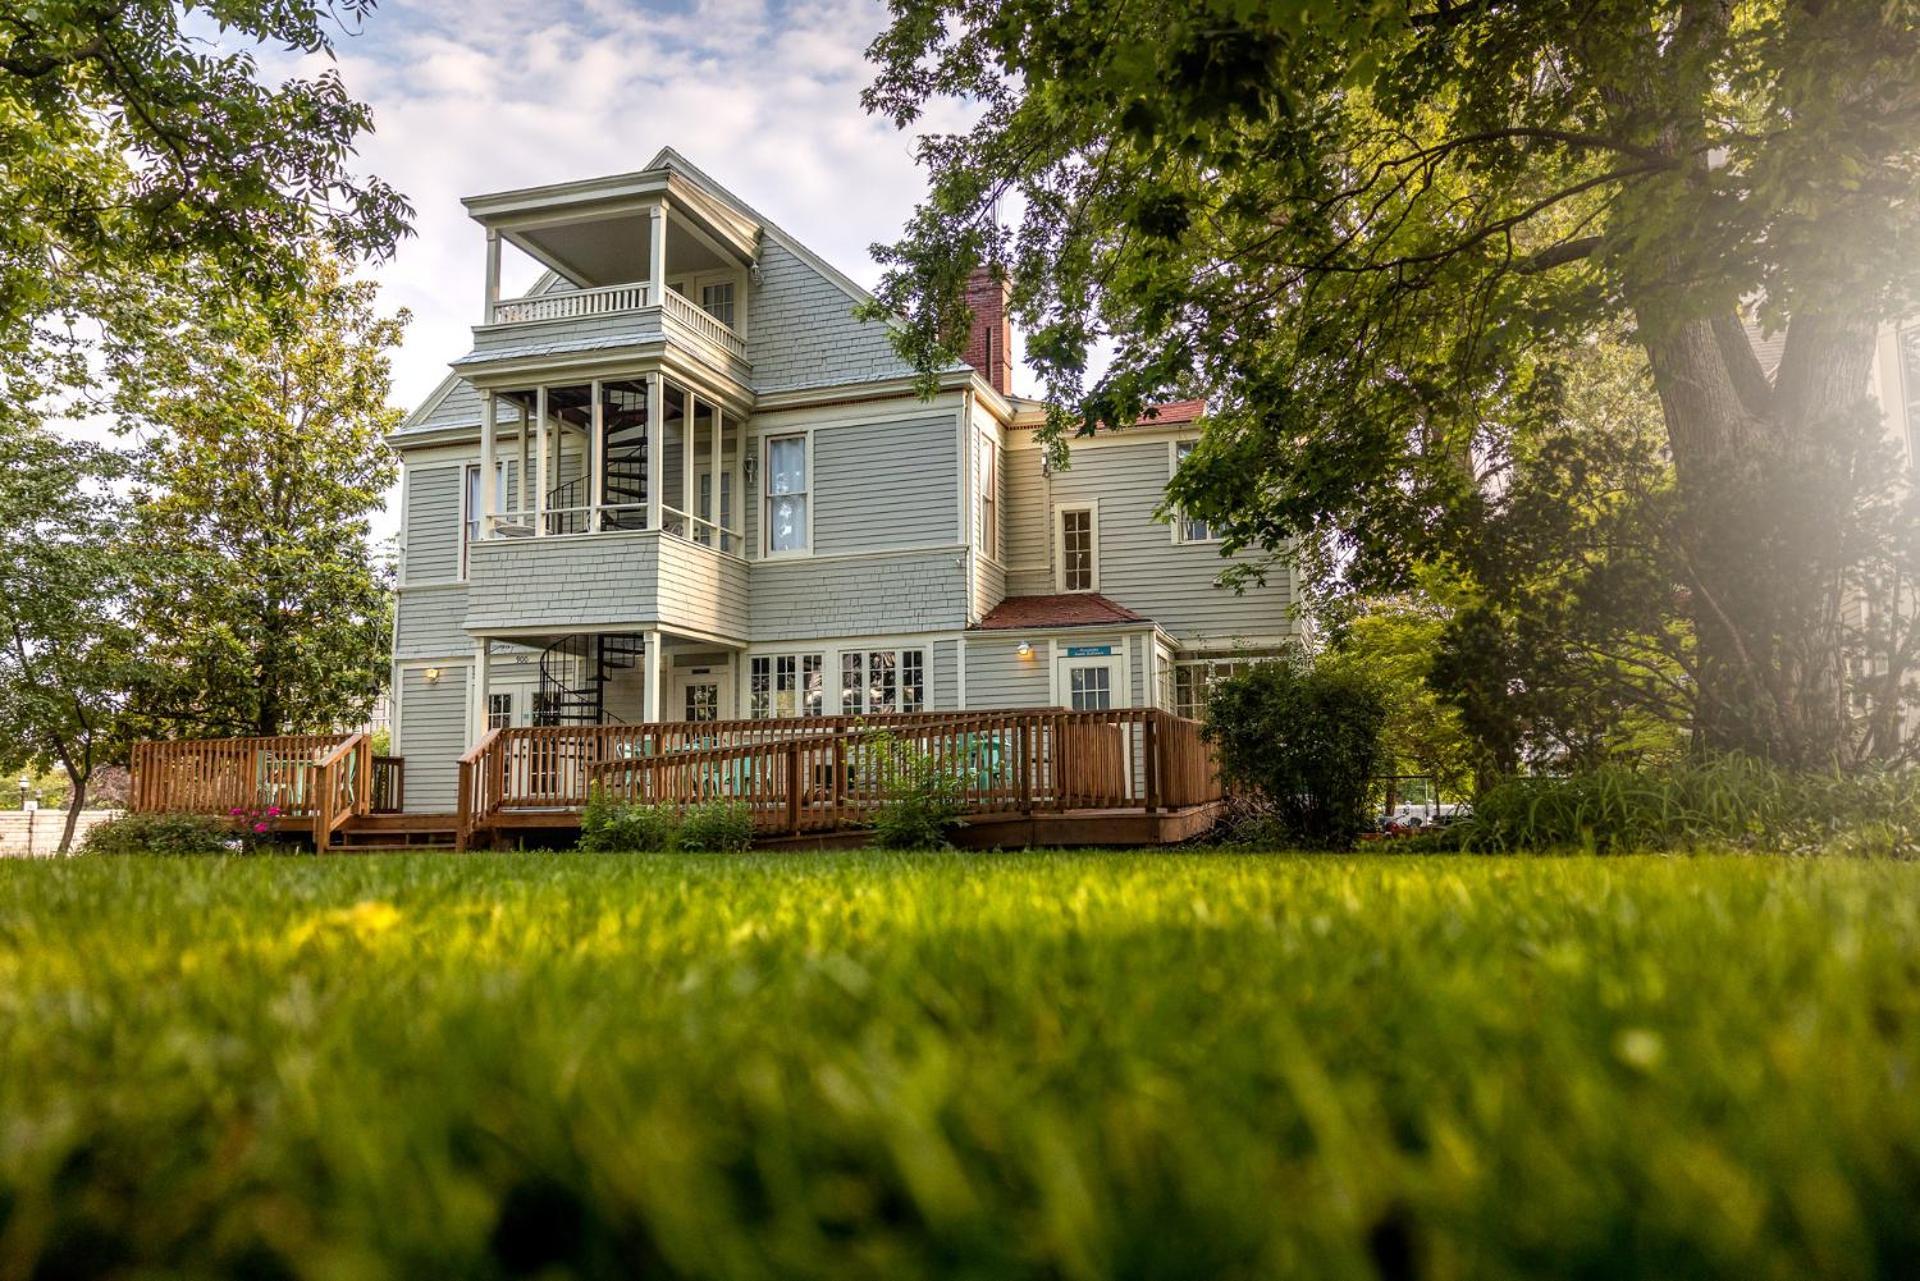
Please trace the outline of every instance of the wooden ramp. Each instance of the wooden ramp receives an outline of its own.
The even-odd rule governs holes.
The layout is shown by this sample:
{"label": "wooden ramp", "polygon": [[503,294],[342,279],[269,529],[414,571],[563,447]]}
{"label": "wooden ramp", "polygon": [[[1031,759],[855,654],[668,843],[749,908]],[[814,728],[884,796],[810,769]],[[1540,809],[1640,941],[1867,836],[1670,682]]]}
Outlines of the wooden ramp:
{"label": "wooden ramp", "polygon": [[493,729],[459,761],[457,806],[451,815],[399,812],[404,761],[372,757],[366,736],[144,743],[135,750],[135,809],[223,813],[271,798],[318,849],[449,845],[459,849],[562,837],[575,830],[590,798],[682,807],[719,800],[750,810],[760,844],[776,849],[856,843],[898,785],[916,779],[940,781],[965,815],[961,843],[978,848],[1042,845],[1155,845],[1190,840],[1216,821],[1222,793],[1216,764],[1197,723],[1154,708],[1087,712],[1013,710],[661,724]]}

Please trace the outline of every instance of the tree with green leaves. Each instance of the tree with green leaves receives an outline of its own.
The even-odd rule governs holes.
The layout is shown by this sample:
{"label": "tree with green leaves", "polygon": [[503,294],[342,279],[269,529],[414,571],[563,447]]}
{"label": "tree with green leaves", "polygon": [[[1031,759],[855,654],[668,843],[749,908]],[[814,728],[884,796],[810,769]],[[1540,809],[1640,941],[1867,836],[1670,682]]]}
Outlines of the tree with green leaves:
{"label": "tree with green leaves", "polygon": [[[1887,512],[1871,542],[1898,564],[1920,543],[1920,511],[1883,487],[1885,435],[1867,393],[1878,327],[1919,310],[1920,4],[1782,0],[1297,0],[1255,8],[1219,0],[1044,4],[1029,0],[894,0],[865,103],[906,128],[937,98],[968,99],[978,123],[920,143],[931,190],[899,242],[876,250],[888,265],[875,308],[904,317],[899,348],[927,374],[948,362],[967,334],[963,281],[980,261],[1008,274],[1058,439],[1075,423],[1125,425],[1167,393],[1206,393],[1213,410],[1203,443],[1173,482],[1169,499],[1221,528],[1228,550],[1260,546],[1357,591],[1404,591],[1418,565],[1459,548],[1499,488],[1485,464],[1508,455],[1544,376],[1595,335],[1628,334],[1657,401],[1674,479],[1672,606],[1692,629],[1693,722],[1700,744],[1814,766],[1850,759],[1855,719],[1848,705],[1849,610],[1867,573],[1857,530]],[[1782,355],[1771,373],[1754,352],[1755,331],[1779,336]],[[1089,380],[1096,343],[1112,363]]]}
{"label": "tree with green leaves", "polygon": [[1449,611],[1418,591],[1390,599],[1371,601],[1343,621],[1336,640],[1319,659],[1320,668],[1371,683],[1386,713],[1381,735],[1385,770],[1396,774],[1424,776],[1432,780],[1441,800],[1460,800],[1471,795],[1475,774],[1475,746],[1462,724],[1460,709],[1437,691],[1432,680],[1433,662],[1450,620]]}
{"label": "tree with green leaves", "polygon": [[67,818],[58,849],[68,851],[93,778],[102,766],[124,759],[128,739],[127,692],[140,661],[140,643],[126,613],[128,581],[140,557],[138,545],[124,538],[124,505],[112,491],[122,472],[122,461],[112,452],[62,439],[0,407],[0,771],[57,769],[67,782]]}
{"label": "tree with green leaves", "polygon": [[189,262],[214,266],[222,280],[267,297],[301,286],[307,245],[317,239],[350,256],[385,255],[406,229],[412,212],[402,197],[381,181],[355,176],[349,168],[355,140],[373,126],[369,109],[349,96],[335,72],[263,85],[252,53],[189,31],[192,24],[219,28],[219,41],[330,54],[335,34],[366,19],[373,0],[40,0],[0,7],[0,167],[6,174],[7,199],[0,213],[0,331],[11,344],[39,323],[77,309],[105,321],[126,281],[143,283]]}
{"label": "tree with green leaves", "polygon": [[167,735],[265,735],[333,729],[362,721],[386,681],[391,619],[390,571],[369,541],[370,520],[398,472],[384,439],[402,417],[390,404],[390,354],[408,317],[380,315],[372,282],[350,279],[340,261],[320,255],[303,267],[310,286],[270,307],[214,290],[184,304],[148,342],[109,345],[109,364],[124,429],[138,436],[134,522],[149,553],[134,591],[134,617],[146,637],[147,658],[133,692],[134,710],[154,732]]}

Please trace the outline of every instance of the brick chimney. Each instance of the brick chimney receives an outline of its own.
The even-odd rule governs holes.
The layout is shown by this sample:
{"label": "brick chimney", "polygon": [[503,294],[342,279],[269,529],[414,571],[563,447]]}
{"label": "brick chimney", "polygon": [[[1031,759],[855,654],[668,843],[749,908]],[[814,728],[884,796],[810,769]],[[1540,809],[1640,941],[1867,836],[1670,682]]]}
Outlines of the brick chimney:
{"label": "brick chimney", "polygon": [[1004,396],[1011,395],[1011,359],[1012,329],[1008,304],[1011,286],[1003,280],[996,279],[991,269],[983,266],[975,269],[966,285],[966,301],[973,317],[970,335],[964,353],[965,361],[981,373],[989,384]]}

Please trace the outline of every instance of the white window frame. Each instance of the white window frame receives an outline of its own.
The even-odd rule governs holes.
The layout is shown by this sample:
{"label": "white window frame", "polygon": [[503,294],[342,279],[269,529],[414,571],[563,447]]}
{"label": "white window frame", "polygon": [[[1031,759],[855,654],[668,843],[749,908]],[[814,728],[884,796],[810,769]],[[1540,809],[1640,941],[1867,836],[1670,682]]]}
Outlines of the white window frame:
{"label": "white window frame", "polygon": [[[692,300],[699,309],[730,329],[738,312],[737,306],[739,291],[731,274],[701,280],[695,287],[696,297]],[[707,291],[722,289],[729,290],[726,303],[730,315],[721,317],[708,308],[706,297]]]}
{"label": "white window frame", "polygon": [[[788,650],[752,654],[747,661],[747,719],[795,719],[828,714],[825,709],[832,653],[821,650]],[[794,681],[794,711],[782,712],[778,704],[781,662],[790,662]],[[812,660],[820,677],[820,708],[816,711],[807,710],[807,660]],[[754,683],[758,674],[755,668],[765,664],[767,683],[765,711],[757,704]]]}
{"label": "white window frame", "polygon": [[[1058,593],[1096,593],[1100,590],[1099,519],[1098,502],[1056,506],[1054,517],[1055,571],[1055,586]],[[1083,587],[1068,586],[1065,525],[1067,515],[1083,512],[1089,515],[1090,584]]]}
{"label": "white window frame", "polygon": [[[1204,715],[1206,698],[1213,684],[1217,681],[1236,674],[1244,668],[1279,657],[1280,650],[1270,649],[1176,658],[1173,662],[1173,696],[1169,710],[1184,718],[1199,719]],[[1190,711],[1183,711],[1180,695],[1181,678],[1184,674],[1187,678],[1188,690],[1198,695],[1198,703],[1189,703]]]}
{"label": "white window frame", "polygon": [[[868,692],[872,682],[872,656],[886,654],[893,656],[895,712],[919,712],[927,709],[931,684],[930,647],[925,645],[874,645],[841,649],[835,654],[834,677],[839,692],[838,714],[859,716],[885,714],[874,710],[869,704]],[[858,658],[861,671],[858,706],[851,706],[846,696],[845,665],[848,657]],[[913,708],[906,707],[908,683],[905,679],[908,655],[916,655],[919,675],[919,696]]]}
{"label": "white window frame", "polygon": [[[814,527],[815,507],[813,502],[815,473],[812,430],[772,432],[760,438],[759,486],[760,550],[762,557],[778,559],[811,557],[814,553]],[[773,470],[771,455],[775,443],[798,439],[803,442],[806,488],[799,492],[806,500],[805,545],[801,548],[777,550],[772,549],[773,522],[771,518]]]}
{"label": "white window frame", "polygon": [[[1189,519],[1183,511],[1175,508],[1172,521],[1172,541],[1178,545],[1213,545],[1222,541],[1209,522],[1195,520],[1207,528],[1207,536],[1203,538],[1190,537],[1188,531]],[[1199,442],[1197,436],[1169,441],[1169,467],[1168,478],[1170,482],[1179,467],[1183,452],[1192,450]]]}
{"label": "white window frame", "polygon": [[513,694],[511,690],[498,692],[489,692],[486,729],[510,728],[513,724]]}
{"label": "white window frame", "polygon": [[979,491],[981,546],[981,554],[997,565],[1002,564],[1002,521],[999,496],[1000,462],[998,445],[990,434],[982,433],[979,437]]}
{"label": "white window frame", "polygon": [[[460,469],[460,507],[458,579],[465,582],[469,576],[469,545],[485,532],[484,521],[489,514],[478,510],[481,490],[479,484],[482,462],[474,461],[462,465]],[[507,481],[505,460],[498,460],[496,464],[496,499],[504,505]],[[469,540],[468,533],[470,528],[475,531],[475,537]]]}

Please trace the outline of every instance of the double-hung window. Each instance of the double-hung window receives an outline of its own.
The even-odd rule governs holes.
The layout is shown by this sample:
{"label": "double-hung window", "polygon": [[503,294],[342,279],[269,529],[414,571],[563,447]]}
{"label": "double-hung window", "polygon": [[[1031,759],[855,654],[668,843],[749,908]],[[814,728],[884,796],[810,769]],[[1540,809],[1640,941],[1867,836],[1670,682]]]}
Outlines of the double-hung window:
{"label": "double-hung window", "polygon": [[730,282],[702,284],[700,291],[700,308],[730,328],[734,325],[734,284]]}
{"label": "double-hung window", "polygon": [[805,552],[810,546],[808,501],[809,491],[807,438],[802,435],[769,438],[766,447],[766,489],[765,504],[766,548],[769,553]]}
{"label": "double-hung window", "polygon": [[1098,590],[1098,570],[1096,554],[1097,534],[1096,509],[1088,506],[1060,508],[1057,513],[1058,573],[1058,589],[1064,592],[1089,592]]}
{"label": "double-hung window", "polygon": [[981,553],[989,559],[998,561],[1000,554],[1000,534],[998,508],[999,465],[995,443],[984,435],[980,440],[980,460],[978,471],[980,490],[981,532]]}
{"label": "double-hung window", "polygon": [[756,719],[775,717],[815,717],[824,714],[824,673],[823,655],[814,653],[755,656],[749,661],[749,715]]}
{"label": "double-hung window", "polygon": [[[468,545],[481,537],[482,522],[481,463],[466,464],[463,472],[462,507],[462,535],[459,556],[459,577],[464,580],[468,575]],[[497,465],[496,486],[497,502],[506,496],[506,481],[504,463]]]}
{"label": "double-hung window", "polygon": [[923,649],[844,652],[841,657],[842,675],[841,710],[844,715],[861,715],[918,712],[925,707],[925,662]]}
{"label": "double-hung window", "polygon": [[[1218,541],[1206,520],[1191,517],[1183,512],[1177,514],[1175,522],[1175,540],[1184,543],[1198,543]],[[1175,447],[1174,466],[1176,472],[1195,449],[1198,442],[1191,440],[1177,442]]]}

